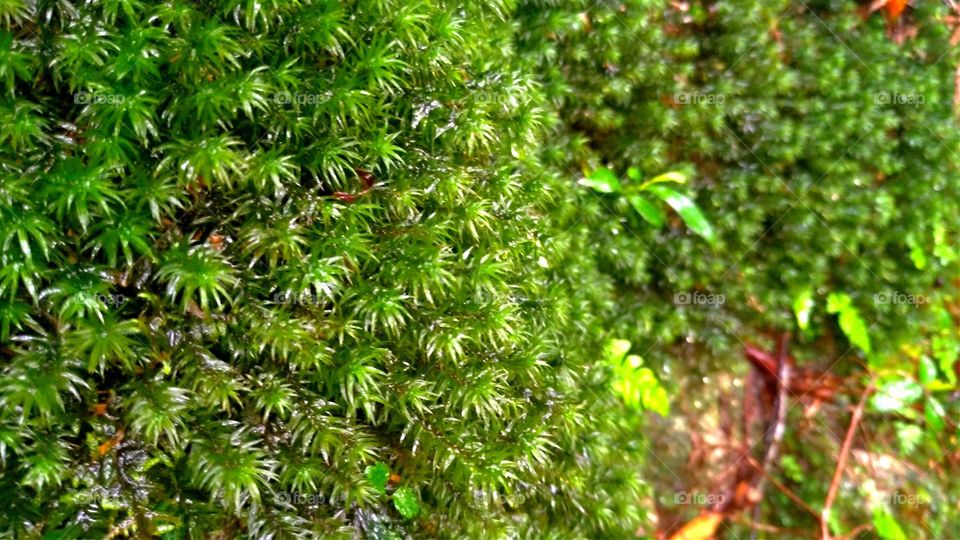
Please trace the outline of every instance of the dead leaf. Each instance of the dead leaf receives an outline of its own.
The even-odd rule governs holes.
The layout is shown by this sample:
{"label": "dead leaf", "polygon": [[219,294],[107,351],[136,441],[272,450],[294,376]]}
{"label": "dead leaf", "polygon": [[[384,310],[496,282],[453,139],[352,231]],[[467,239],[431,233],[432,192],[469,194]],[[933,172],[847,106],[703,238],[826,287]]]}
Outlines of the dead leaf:
{"label": "dead leaf", "polygon": [[671,536],[669,540],[708,540],[714,537],[716,531],[723,519],[723,515],[718,512],[705,512],[686,524],[678,532]]}
{"label": "dead leaf", "polygon": [[120,429],[112,438],[98,446],[98,453],[99,457],[103,457],[105,455],[113,448],[123,440],[125,433],[123,429]]}

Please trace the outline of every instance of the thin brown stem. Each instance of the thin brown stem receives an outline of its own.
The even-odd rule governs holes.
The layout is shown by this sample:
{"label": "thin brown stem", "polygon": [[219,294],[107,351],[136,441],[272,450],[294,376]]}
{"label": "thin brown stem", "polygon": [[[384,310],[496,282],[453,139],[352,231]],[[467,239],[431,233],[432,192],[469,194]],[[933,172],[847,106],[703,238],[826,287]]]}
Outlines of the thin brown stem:
{"label": "thin brown stem", "polygon": [[764,471],[760,463],[756,461],[753,457],[748,457],[748,462],[773,485],[780,491],[795,503],[814,517],[819,520],[820,513],[804,501],[794,492],[787,487],[766,471]]}
{"label": "thin brown stem", "polygon": [[773,533],[781,537],[788,535],[792,538],[800,538],[804,537],[815,538],[817,537],[816,533],[808,530],[790,529],[782,528],[772,525],[749,520],[744,516],[731,517],[731,521],[749,527],[755,531],[761,531]]}
{"label": "thin brown stem", "polygon": [[842,537],[838,537],[837,540],[848,540],[852,538],[857,538],[859,534],[863,532],[874,528],[872,524],[868,523],[863,524],[859,525],[853,529],[848,533]]}
{"label": "thin brown stem", "polygon": [[874,388],[874,381],[871,381],[864,391],[859,403],[853,413],[850,424],[841,448],[837,463],[820,518],[821,524],[821,540],[831,540],[828,523],[831,508],[836,497],[857,428],[862,416],[868,398]]}
{"label": "thin brown stem", "polygon": [[[778,349],[777,368],[777,387],[778,391],[776,403],[777,407],[773,430],[769,438],[768,445],[762,469],[763,474],[757,484],[758,501],[753,510],[752,516],[753,522],[759,519],[765,485],[765,481],[767,477],[766,472],[772,468],[778,458],[779,450],[785,431],[786,425],[788,393],[792,374],[791,364],[788,360],[788,350],[790,333],[785,332],[781,337]],[[751,539],[756,540],[756,528],[751,532]]]}

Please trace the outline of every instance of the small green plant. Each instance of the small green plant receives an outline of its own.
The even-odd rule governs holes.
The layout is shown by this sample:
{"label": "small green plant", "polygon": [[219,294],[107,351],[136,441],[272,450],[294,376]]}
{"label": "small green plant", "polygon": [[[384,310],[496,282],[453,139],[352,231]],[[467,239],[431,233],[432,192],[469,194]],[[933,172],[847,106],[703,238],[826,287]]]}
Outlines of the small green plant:
{"label": "small green plant", "polygon": [[661,384],[652,370],[643,366],[643,359],[637,354],[628,354],[632,344],[627,340],[615,339],[608,344],[605,350],[604,358],[613,371],[613,376],[611,380],[612,388],[628,407],[653,411],[665,417],[669,414],[669,398],[665,388]]}
{"label": "small green plant", "polygon": [[[402,486],[395,489],[390,497],[397,511],[406,519],[414,519],[420,512],[420,505],[415,491],[409,487]],[[366,472],[367,478],[377,491],[382,494],[387,494],[387,487],[391,474],[389,467],[384,462],[377,462],[375,465],[366,467]]]}
{"label": "small green plant", "polygon": [[854,304],[852,298],[844,293],[833,293],[828,296],[826,309],[828,313],[838,315],[840,328],[852,344],[858,347],[865,353],[870,355],[872,348],[867,324]]}
{"label": "small green plant", "polygon": [[581,180],[580,184],[591,188],[597,192],[622,196],[643,219],[658,228],[664,225],[666,218],[660,207],[646,198],[643,194],[650,194],[669,205],[692,231],[704,238],[712,245],[717,239],[712,227],[695,202],[688,196],[663,185],[668,183],[685,184],[687,180],[686,176],[678,172],[667,172],[644,182],[640,171],[635,167],[628,167],[627,172],[628,183],[622,183],[613,171],[605,167],[600,167]]}

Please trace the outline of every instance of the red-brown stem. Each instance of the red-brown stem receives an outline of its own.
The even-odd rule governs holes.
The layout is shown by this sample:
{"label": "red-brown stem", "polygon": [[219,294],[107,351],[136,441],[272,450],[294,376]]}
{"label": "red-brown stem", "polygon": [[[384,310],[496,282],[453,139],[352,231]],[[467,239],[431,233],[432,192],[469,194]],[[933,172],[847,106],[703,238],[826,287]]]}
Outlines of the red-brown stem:
{"label": "red-brown stem", "polygon": [[[791,370],[792,365],[788,359],[788,350],[790,335],[789,331],[781,335],[778,348],[777,367],[777,406],[776,415],[773,422],[773,431],[769,434],[768,445],[762,468],[763,475],[757,484],[756,488],[759,500],[753,510],[752,517],[754,522],[759,520],[766,478],[766,472],[772,468],[778,457],[779,449],[786,428],[786,424],[788,392],[792,375]],[[757,529],[753,529],[751,533],[751,540],[755,540]]]}
{"label": "red-brown stem", "polygon": [[756,522],[749,520],[744,516],[735,516],[730,520],[755,530],[774,533],[780,536],[790,535],[791,538],[808,537],[816,538],[816,533],[808,530],[788,529],[780,528],[773,525]]}
{"label": "red-brown stem", "polygon": [[863,414],[867,399],[874,389],[874,383],[872,380],[864,391],[859,403],[853,413],[850,424],[841,448],[839,457],[823,508],[820,519],[821,523],[821,540],[831,540],[828,523],[830,510],[835,499],[857,428]]}
{"label": "red-brown stem", "polygon": [[773,485],[785,495],[803,509],[809,513],[815,518],[819,519],[820,514],[799,497],[797,494],[781,483],[774,477],[764,470],[760,463],[756,461],[753,457],[748,456],[747,459],[749,463]]}
{"label": "red-brown stem", "polygon": [[857,538],[859,533],[874,528],[873,524],[867,523],[859,525],[853,529],[845,535],[836,540],[845,540],[853,538]]}

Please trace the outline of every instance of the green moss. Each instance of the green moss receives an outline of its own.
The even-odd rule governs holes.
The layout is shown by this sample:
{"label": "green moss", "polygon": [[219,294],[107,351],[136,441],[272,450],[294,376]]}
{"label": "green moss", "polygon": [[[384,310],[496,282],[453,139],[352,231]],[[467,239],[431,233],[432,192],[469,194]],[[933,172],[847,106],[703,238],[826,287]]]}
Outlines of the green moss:
{"label": "green moss", "polygon": [[[787,2],[734,2],[700,7],[690,20],[656,2],[275,2],[117,2],[0,2],[0,335],[4,360],[0,378],[0,527],[13,536],[316,537],[625,537],[647,522],[651,490],[640,478],[645,452],[642,417],[618,400],[601,349],[610,335],[630,339],[653,371],[669,363],[673,344],[685,337],[718,351],[738,346],[726,328],[790,327],[794,289],[814,289],[810,342],[836,327],[823,302],[830,292],[847,293],[875,332],[907,335],[926,324],[926,312],[868,302],[880,290],[935,292],[936,279],[949,274],[948,247],[957,231],[956,149],[960,134],[949,128],[952,54],[932,6],[917,10],[921,36],[900,49],[875,21],[859,22],[847,4],[787,9]],[[606,199],[576,183],[601,165],[618,172],[683,170],[717,238],[714,249],[671,215],[663,229],[652,228],[622,200]],[[677,309],[672,295],[698,289],[727,295],[720,310]],[[923,106],[879,106],[878,92],[925,96]],[[380,462],[394,474],[384,486],[366,473]],[[926,254],[925,269],[901,271],[919,248]]]}

